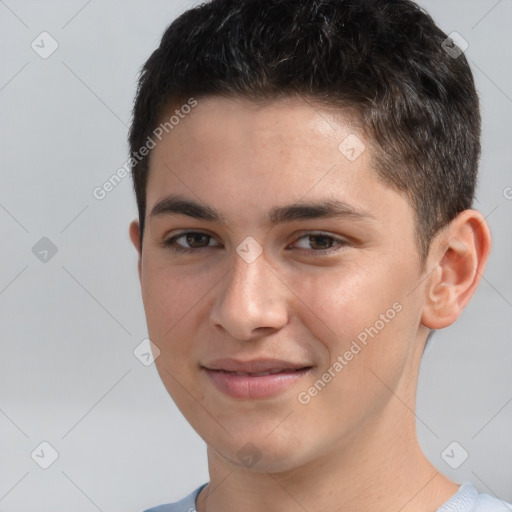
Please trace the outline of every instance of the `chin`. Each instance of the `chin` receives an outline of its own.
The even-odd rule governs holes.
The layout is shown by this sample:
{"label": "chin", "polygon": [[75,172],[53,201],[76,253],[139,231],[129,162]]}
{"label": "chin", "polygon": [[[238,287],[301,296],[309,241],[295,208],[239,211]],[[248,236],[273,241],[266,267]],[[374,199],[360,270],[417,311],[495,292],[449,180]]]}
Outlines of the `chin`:
{"label": "chin", "polygon": [[283,442],[283,440],[267,438],[261,435],[255,437],[238,435],[232,438],[224,438],[215,442],[207,442],[209,449],[213,450],[216,455],[220,457],[238,470],[245,470],[257,473],[280,473],[287,472],[296,468],[305,462],[298,449],[303,444],[299,441],[293,441]]}

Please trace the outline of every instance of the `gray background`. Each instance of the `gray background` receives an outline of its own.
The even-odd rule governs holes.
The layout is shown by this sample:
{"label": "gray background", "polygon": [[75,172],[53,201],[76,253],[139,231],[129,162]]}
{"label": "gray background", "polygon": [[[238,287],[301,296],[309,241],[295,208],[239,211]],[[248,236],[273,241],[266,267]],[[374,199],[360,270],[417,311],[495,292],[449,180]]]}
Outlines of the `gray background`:
{"label": "gray background", "polygon": [[[145,367],[132,353],[147,334],[136,269],[137,258],[128,236],[128,225],[137,212],[128,177],[100,202],[91,193],[123,165],[127,157],[126,137],[138,69],[157,45],[164,28],[194,1],[69,1],[0,0],[0,37],[3,64],[0,73],[1,186],[0,193],[1,250],[0,281],[1,348],[0,367],[0,511],[133,511],[182,497],[208,479],[204,444],[183,419],[160,382],[154,365]],[[458,31],[469,44],[466,54],[472,66],[483,105],[483,154],[477,206],[487,217],[494,239],[493,253],[478,292],[455,325],[436,334],[425,355],[420,380],[417,415],[418,435],[428,456],[438,468],[456,481],[472,480],[480,490],[512,502],[512,379],[511,364],[512,262],[511,201],[504,197],[512,184],[511,155],[512,68],[510,59],[512,14],[512,0],[434,1],[421,2],[446,32]],[[60,454],[56,462],[44,471],[29,455],[44,440]],[[30,46],[42,31],[48,31],[60,46],[48,59],[42,59]],[[452,470],[440,455],[455,440],[470,456],[457,470]],[[42,263],[31,250],[42,237],[48,237],[57,248],[57,254]]]}

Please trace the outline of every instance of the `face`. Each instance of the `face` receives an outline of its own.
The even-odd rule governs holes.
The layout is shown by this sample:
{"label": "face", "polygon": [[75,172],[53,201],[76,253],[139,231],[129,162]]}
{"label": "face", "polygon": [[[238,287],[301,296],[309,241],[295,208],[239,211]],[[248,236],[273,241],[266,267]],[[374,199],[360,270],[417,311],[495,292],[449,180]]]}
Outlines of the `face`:
{"label": "face", "polygon": [[[422,287],[413,211],[406,199],[383,183],[372,168],[371,144],[346,121],[297,98],[257,106],[247,101],[212,97],[198,101],[198,105],[153,148],[147,192],[146,224],[139,271],[150,340],[161,350],[155,362],[163,383],[190,424],[219,456],[233,465],[246,466],[245,454],[259,460],[254,471],[284,471],[363,440],[377,428],[385,429],[392,393],[413,399],[421,350]],[[137,247],[137,222],[130,231]]]}

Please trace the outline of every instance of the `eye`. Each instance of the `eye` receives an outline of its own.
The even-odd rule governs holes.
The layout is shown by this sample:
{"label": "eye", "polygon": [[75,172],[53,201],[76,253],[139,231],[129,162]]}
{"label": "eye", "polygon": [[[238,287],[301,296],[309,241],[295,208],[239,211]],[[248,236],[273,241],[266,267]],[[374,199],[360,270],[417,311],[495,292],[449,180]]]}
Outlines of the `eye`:
{"label": "eye", "polygon": [[299,238],[297,242],[294,245],[311,253],[329,253],[337,251],[350,243],[347,240],[334,237],[330,235],[321,232],[319,233],[309,233]]}
{"label": "eye", "polygon": [[202,232],[189,231],[187,232],[183,232],[165,240],[162,244],[164,247],[168,248],[177,253],[185,253],[194,252],[195,250],[207,248],[221,245],[217,243],[213,244],[209,243],[215,240],[210,234]]}
{"label": "eye", "polygon": [[[192,253],[202,249],[221,246],[212,236],[204,232],[188,231],[179,233],[165,240],[161,245],[177,253]],[[347,240],[335,237],[326,233],[318,232],[310,232],[300,237],[292,246],[297,247],[305,252],[318,255],[327,254],[337,251],[350,244]]]}

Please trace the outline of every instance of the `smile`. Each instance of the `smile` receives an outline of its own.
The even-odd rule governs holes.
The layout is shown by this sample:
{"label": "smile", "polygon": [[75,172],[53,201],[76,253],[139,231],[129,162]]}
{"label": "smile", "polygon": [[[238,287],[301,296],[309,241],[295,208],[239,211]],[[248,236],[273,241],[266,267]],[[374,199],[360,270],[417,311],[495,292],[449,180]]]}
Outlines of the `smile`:
{"label": "smile", "polygon": [[209,365],[214,367],[203,367],[211,382],[222,393],[233,398],[244,399],[260,399],[272,397],[290,388],[306,375],[313,367],[296,365],[289,363],[281,362],[281,366],[277,366],[277,361],[261,360],[244,363],[232,360],[225,360]]}

